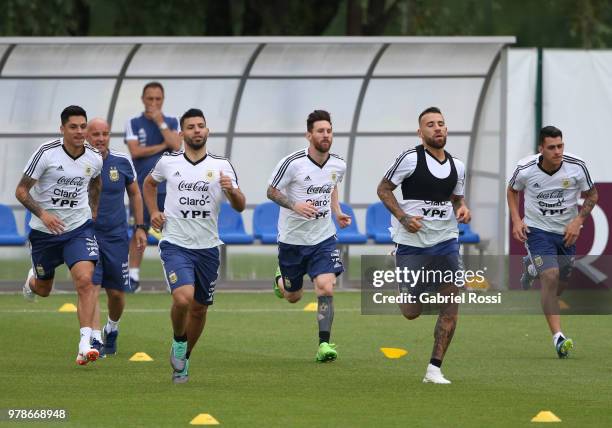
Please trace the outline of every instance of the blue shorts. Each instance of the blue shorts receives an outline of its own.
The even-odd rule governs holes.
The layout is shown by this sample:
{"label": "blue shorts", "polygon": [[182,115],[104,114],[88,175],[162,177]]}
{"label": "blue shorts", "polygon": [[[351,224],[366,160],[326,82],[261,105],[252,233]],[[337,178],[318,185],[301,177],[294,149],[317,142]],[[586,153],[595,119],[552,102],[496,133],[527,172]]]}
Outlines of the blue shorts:
{"label": "blue shorts", "polygon": [[181,247],[165,241],[159,243],[159,249],[162,263],[168,287],[172,290],[185,285],[193,285],[195,288],[194,297],[197,302],[203,305],[212,305],[220,261],[219,256],[219,249],[216,247],[204,249],[190,249]]}
{"label": "blue shorts", "polygon": [[336,237],[333,236],[317,244],[311,246],[305,245],[295,245],[279,242],[278,247],[278,255],[279,265],[284,282],[284,287],[286,291],[292,292],[299,291],[303,286],[303,276],[307,273],[312,281],[317,275],[328,273],[333,273],[338,277],[344,270],[339,251],[336,247]]}
{"label": "blue shorts", "polygon": [[406,293],[418,296],[423,293],[436,291],[436,288],[447,283],[443,278],[449,276],[451,271],[452,275],[461,270],[459,258],[459,245],[458,240],[453,238],[430,247],[424,248],[399,244],[396,245],[396,266],[402,269],[406,268],[411,271],[417,272],[421,272],[421,279],[418,283],[402,282],[398,284],[400,293]]}
{"label": "blue shorts", "polygon": [[576,251],[576,245],[566,247],[563,242],[564,235],[559,234],[546,231],[532,227],[530,227],[527,241],[534,264],[539,273],[548,269],[555,268],[559,269],[559,278],[566,281],[571,275],[574,263]]}
{"label": "blue shorts", "polygon": [[73,265],[80,261],[91,261],[95,264],[98,259],[98,246],[94,232],[93,222],[88,219],[85,223],[74,230],[57,235],[47,233],[32,229],[29,234],[32,264],[35,274],[38,279],[47,280],[54,278],[55,268],[64,263],[71,269]]}
{"label": "blue shorts", "polygon": [[92,280],[94,285],[100,285],[107,289],[113,289],[126,292],[130,291],[128,264],[129,242],[127,232],[122,235],[109,235],[100,231],[96,231],[96,238],[98,243],[100,256],[95,268]]}

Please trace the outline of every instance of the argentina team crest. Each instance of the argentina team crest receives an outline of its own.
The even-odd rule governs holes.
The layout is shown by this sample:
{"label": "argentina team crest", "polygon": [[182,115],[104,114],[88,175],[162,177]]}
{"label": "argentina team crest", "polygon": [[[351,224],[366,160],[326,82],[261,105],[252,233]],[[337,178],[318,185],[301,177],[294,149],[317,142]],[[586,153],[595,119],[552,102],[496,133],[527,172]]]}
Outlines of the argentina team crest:
{"label": "argentina team crest", "polygon": [[116,182],[119,180],[119,173],[116,167],[111,167],[109,171],[109,177],[111,181]]}
{"label": "argentina team crest", "polygon": [[568,178],[563,178],[561,183],[563,188],[565,189],[569,188],[571,184],[571,180]]}
{"label": "argentina team crest", "polygon": [[87,165],[85,168],[85,175],[87,176],[91,176],[93,171],[93,168],[91,166]]}
{"label": "argentina team crest", "polygon": [[174,272],[170,272],[168,276],[168,279],[171,284],[175,284],[177,282],[178,278],[176,273]]}
{"label": "argentina team crest", "polygon": [[214,177],[214,172],[213,170],[209,170],[206,172],[206,176],[205,176],[207,180],[212,180]]}
{"label": "argentina team crest", "polygon": [[337,179],[337,172],[333,171],[331,174],[331,178],[332,182],[334,182],[335,183]]}

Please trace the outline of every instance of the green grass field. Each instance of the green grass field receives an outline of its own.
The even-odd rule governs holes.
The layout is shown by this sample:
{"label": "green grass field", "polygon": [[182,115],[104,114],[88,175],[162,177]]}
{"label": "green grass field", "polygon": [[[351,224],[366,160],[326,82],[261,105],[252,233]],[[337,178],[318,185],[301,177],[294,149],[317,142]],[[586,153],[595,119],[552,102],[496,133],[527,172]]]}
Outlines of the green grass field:
{"label": "green grass field", "polygon": [[[75,313],[57,313],[60,304],[77,300],[74,295],[55,295],[28,305],[17,295],[0,295],[0,326],[1,408],[59,408],[68,410],[70,419],[55,426],[122,426],[137,427],[186,426],[199,413],[209,413],[226,426],[412,426],[508,426],[531,426],[531,418],[542,410],[550,410],[560,418],[564,426],[612,426],[612,369],[608,361],[612,351],[609,333],[610,316],[567,316],[563,327],[574,339],[577,347],[569,360],[557,360],[542,316],[461,316],[456,334],[442,369],[453,385],[421,384],[432,346],[433,315],[409,322],[398,316],[360,316],[359,293],[338,293],[332,341],[338,344],[339,360],[323,365],[313,362],[316,349],[316,314],[301,309],[315,298],[310,294],[295,306],[279,300],[268,293],[218,293],[203,336],[191,358],[190,382],[181,386],[171,384],[168,356],[171,336],[168,294],[131,295],[120,326],[119,354],[80,368],[75,363],[78,330]],[[410,352],[403,359],[385,359],[379,347],[402,347]],[[131,362],[127,359],[136,352],[147,352],[154,362]]]}

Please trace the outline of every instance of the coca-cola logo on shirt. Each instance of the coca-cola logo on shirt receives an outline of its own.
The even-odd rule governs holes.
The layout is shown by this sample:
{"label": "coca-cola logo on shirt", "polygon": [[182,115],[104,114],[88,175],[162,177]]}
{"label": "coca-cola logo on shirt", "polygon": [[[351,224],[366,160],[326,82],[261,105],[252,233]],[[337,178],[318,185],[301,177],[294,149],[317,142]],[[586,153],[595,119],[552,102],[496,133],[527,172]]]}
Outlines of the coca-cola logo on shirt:
{"label": "coca-cola logo on shirt", "polygon": [[312,185],[307,188],[307,194],[326,193],[331,193],[333,190],[333,186],[330,184],[324,184],[326,185],[318,186],[314,186]]}
{"label": "coca-cola logo on shirt", "polygon": [[203,181],[191,182],[181,181],[178,186],[178,190],[181,191],[196,191],[200,192],[203,191],[208,191],[209,184],[207,181]]}
{"label": "coca-cola logo on shirt", "polygon": [[83,186],[84,184],[85,178],[83,177],[67,177],[63,176],[58,179],[57,184],[61,185],[78,186]]}

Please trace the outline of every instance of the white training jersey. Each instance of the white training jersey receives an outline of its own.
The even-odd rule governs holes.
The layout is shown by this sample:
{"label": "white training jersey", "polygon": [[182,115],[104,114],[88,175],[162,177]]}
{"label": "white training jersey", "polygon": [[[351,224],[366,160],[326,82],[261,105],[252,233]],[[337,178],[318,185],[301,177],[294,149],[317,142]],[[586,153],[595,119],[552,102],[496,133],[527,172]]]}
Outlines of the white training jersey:
{"label": "white training jersey", "polygon": [[391,221],[392,229],[391,233],[393,241],[400,244],[423,248],[430,247],[453,238],[458,239],[458,227],[453,207],[451,201],[436,202],[436,187],[450,180],[453,175],[453,165],[456,172],[456,184],[448,189],[450,195],[451,189],[453,195],[464,196],[465,166],[459,159],[452,157],[452,165],[448,152],[445,161],[441,162],[424,149],[424,159],[422,183],[425,182],[423,189],[415,189],[423,195],[419,197],[404,196],[406,192],[411,194],[413,189],[404,189],[404,181],[409,179],[417,170],[418,158],[418,149],[411,149],[401,153],[387,171],[384,177],[400,188],[402,195],[398,199],[399,205],[406,214],[413,216],[422,216],[421,222],[422,226],[418,233],[409,232],[393,215]]}
{"label": "white training jersey", "polygon": [[215,247],[224,243],[219,239],[218,228],[218,217],[224,195],[220,185],[220,173],[230,177],[234,188],[238,188],[236,172],[228,159],[208,153],[200,161],[192,162],[186,156],[183,150],[165,154],[160,158],[150,173],[151,177],[157,182],[166,182],[166,197],[164,205],[164,211],[166,222],[162,231],[162,241],[167,241],[178,246],[191,249],[202,249]]}
{"label": "white training jersey", "polygon": [[[44,143],[34,152],[22,173],[37,181],[30,191],[31,196],[43,209],[59,218],[64,224],[64,233],[73,230],[80,226],[93,217],[89,204],[88,187],[91,179],[96,177],[101,173],[103,160],[98,150],[87,143],[84,144],[85,151],[75,159],[65,150],[63,138]],[[37,216],[32,215],[29,227],[33,229],[47,233],[51,233]]]}
{"label": "white training jersey", "polygon": [[541,167],[542,157],[538,154],[529,156],[519,161],[515,170],[508,183],[515,191],[524,191],[525,216],[524,221],[527,226],[558,234],[564,234],[566,225],[578,215],[577,203],[581,192],[590,190],[594,185],[584,161],[580,158],[570,153],[565,152],[560,168],[552,173],[545,172]]}
{"label": "white training jersey", "polygon": [[294,201],[306,202],[311,201],[318,212],[315,218],[308,219],[287,208],[281,207],[278,223],[278,241],[288,244],[299,245],[314,245],[325,240],[336,234],[336,228],[332,221],[331,198],[332,192],[343,179],[346,169],[346,162],[336,154],[330,153],[328,159],[322,166],[316,163],[308,154],[308,148],[289,154],[277,164],[268,182],[269,185],[281,191]]}

